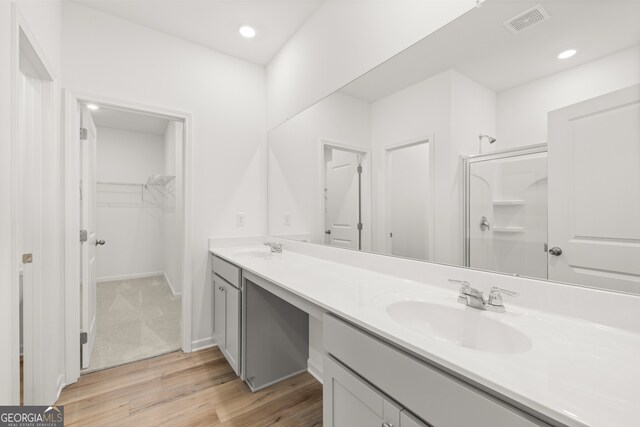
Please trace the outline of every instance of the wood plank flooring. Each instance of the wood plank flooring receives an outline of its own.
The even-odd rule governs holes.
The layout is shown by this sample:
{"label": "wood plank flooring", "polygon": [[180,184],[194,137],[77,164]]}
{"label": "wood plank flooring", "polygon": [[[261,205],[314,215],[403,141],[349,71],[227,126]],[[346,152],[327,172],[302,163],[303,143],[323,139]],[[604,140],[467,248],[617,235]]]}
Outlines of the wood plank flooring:
{"label": "wood plank flooring", "polygon": [[252,426],[276,426],[309,427],[322,426],[322,385],[307,372],[252,394],[249,389],[236,375],[218,349],[214,348],[190,354],[177,352],[81,376],[80,380],[64,389],[57,404],[65,406],[65,426]]}

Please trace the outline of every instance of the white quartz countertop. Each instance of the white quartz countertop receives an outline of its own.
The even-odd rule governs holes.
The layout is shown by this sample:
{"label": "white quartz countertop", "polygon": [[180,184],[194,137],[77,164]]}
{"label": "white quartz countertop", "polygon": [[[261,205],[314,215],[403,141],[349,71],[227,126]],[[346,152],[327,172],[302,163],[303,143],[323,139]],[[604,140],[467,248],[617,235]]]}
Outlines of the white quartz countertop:
{"label": "white quartz countertop", "polygon": [[[574,318],[555,315],[520,307],[505,298],[506,313],[496,313],[465,307],[456,302],[457,288],[448,289],[426,283],[420,283],[292,252],[270,255],[265,247],[212,248],[213,253],[395,344],[493,390],[559,422],[571,426],[640,426],[640,335]],[[468,348],[410,329],[395,321],[387,311],[387,306],[400,301],[423,301],[461,310],[461,316],[468,310],[476,310],[480,315],[499,321],[524,334],[531,340],[531,347],[522,352],[503,354]]]}

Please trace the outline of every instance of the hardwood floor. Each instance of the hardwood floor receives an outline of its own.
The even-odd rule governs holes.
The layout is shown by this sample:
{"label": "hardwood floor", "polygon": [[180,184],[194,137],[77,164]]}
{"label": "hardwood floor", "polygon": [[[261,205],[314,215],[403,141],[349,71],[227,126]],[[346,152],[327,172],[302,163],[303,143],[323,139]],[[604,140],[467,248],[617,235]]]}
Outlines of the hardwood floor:
{"label": "hardwood floor", "polygon": [[57,404],[64,405],[65,417],[65,426],[149,426],[153,425],[190,426],[275,426],[309,427],[322,425],[322,385],[306,372],[256,393],[251,393],[248,387],[238,378],[217,348],[189,354],[177,352],[81,376],[80,380],[64,389]]}

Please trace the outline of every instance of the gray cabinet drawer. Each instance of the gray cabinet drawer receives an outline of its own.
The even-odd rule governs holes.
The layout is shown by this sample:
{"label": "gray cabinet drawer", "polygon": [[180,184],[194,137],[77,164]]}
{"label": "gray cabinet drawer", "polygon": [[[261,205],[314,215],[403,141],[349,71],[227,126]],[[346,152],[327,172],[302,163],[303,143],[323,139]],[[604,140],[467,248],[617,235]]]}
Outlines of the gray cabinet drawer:
{"label": "gray cabinet drawer", "polygon": [[495,398],[449,375],[331,315],[326,315],[324,319],[324,338],[325,350],[359,375],[391,397],[404,407],[432,425],[439,427],[456,427],[463,426],[486,427],[506,426],[511,427],[531,427],[548,425]]}
{"label": "gray cabinet drawer", "polygon": [[212,269],[214,273],[223,278],[228,282],[237,288],[240,288],[240,282],[241,272],[240,268],[229,262],[215,255],[212,255]]}

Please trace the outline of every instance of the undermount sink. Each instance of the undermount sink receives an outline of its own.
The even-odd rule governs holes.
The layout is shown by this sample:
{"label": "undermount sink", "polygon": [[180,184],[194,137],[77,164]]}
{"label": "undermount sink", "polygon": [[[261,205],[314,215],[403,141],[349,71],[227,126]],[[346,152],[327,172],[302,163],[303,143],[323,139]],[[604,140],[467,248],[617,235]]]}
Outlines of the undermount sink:
{"label": "undermount sink", "polygon": [[532,346],[532,342],[527,336],[509,325],[489,317],[486,312],[476,309],[463,307],[455,308],[442,305],[418,301],[400,301],[387,306],[387,312],[393,320],[413,331],[467,348],[480,351],[505,354],[527,352]]}
{"label": "undermount sink", "polygon": [[267,248],[261,249],[263,248],[249,248],[245,249],[240,249],[234,252],[238,255],[250,257],[263,258],[269,257],[271,254],[270,250]]}

